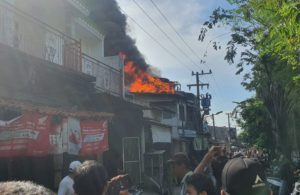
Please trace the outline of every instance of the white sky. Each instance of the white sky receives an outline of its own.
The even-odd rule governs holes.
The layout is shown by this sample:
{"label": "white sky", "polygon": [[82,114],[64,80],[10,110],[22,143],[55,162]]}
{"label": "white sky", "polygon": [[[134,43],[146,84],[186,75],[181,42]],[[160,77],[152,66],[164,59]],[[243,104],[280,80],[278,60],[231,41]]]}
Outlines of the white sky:
{"label": "white sky", "polygon": [[[203,89],[202,93],[209,93],[213,95],[212,104],[212,114],[222,110],[223,113],[215,117],[216,126],[228,126],[226,112],[231,112],[236,105],[231,101],[241,101],[251,96],[240,84],[242,77],[235,75],[236,70],[235,65],[230,65],[224,60],[226,43],[230,37],[229,33],[223,36],[218,36],[231,31],[228,29],[220,28],[208,33],[205,42],[198,41],[201,25],[207,20],[214,9],[220,6],[225,7],[230,6],[223,0],[153,0],[192,49],[202,58],[207,49],[206,65],[200,64],[199,58],[192,53],[182,42],[175,33],[169,26],[152,4],[150,0],[135,0],[172,39],[189,57],[189,59],[169,41],[147,17],[135,3],[134,0],[117,0],[121,8],[131,17],[145,29],[172,53],[178,57],[180,61],[170,55],[156,43],[135,24],[132,20],[128,19],[128,32],[131,37],[136,40],[136,44],[141,53],[145,56],[146,62],[151,65],[160,70],[161,76],[181,83],[183,91],[189,91],[186,85],[195,83],[196,78],[191,76],[191,71],[199,71],[204,70],[206,73],[210,68],[213,72],[215,82],[212,76],[203,76],[200,80],[203,82],[209,82],[210,86],[209,90]],[[212,49],[212,44],[208,44],[211,39],[222,43],[223,50],[217,52]],[[190,91],[196,93],[195,88]],[[234,120],[230,122],[235,126]],[[191,60],[197,64],[198,65],[194,65]]]}

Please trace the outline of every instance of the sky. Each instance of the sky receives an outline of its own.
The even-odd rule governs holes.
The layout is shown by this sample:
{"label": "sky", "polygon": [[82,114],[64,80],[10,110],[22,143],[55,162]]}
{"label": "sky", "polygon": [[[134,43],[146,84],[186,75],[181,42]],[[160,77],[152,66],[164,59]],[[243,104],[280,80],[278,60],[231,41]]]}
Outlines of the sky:
{"label": "sky", "polygon": [[[214,74],[199,77],[201,82],[210,84],[210,88],[201,90],[202,94],[210,93],[212,95],[211,108],[211,113],[215,113],[220,111],[224,112],[214,117],[216,126],[228,126],[228,121],[226,113],[231,112],[236,105],[233,101],[238,102],[246,99],[254,95],[247,91],[241,86],[242,76],[235,75],[236,70],[235,65],[230,65],[224,60],[226,44],[230,37],[230,28],[224,26],[208,32],[204,42],[197,41],[203,23],[208,20],[213,10],[219,7],[227,8],[231,6],[224,0],[152,0],[163,13],[168,20],[185,41],[192,50],[192,51],[185,45],[159,12],[152,3],[151,0],[117,0],[120,7],[126,14],[135,20],[127,19],[128,24],[127,33],[134,39],[139,50],[144,56],[147,63],[154,67],[159,72],[161,77],[167,78],[172,81],[178,81],[181,85],[181,90],[197,94],[195,88],[190,89],[186,86],[189,84],[194,84],[196,80],[195,76],[192,76],[192,71],[197,72],[207,72],[211,69]],[[212,40],[219,42],[223,49],[216,51],[212,48]],[[169,51],[167,51],[158,44],[138,26],[140,25],[154,38]],[[148,14],[157,25],[153,24],[146,14]],[[206,64],[200,64],[200,59],[206,60]],[[231,120],[231,126],[236,126],[235,121]],[[208,121],[211,125],[212,120],[208,117]],[[145,14],[140,7],[141,7],[147,12]],[[160,32],[158,25],[164,32]],[[207,53],[206,57],[203,56]]]}

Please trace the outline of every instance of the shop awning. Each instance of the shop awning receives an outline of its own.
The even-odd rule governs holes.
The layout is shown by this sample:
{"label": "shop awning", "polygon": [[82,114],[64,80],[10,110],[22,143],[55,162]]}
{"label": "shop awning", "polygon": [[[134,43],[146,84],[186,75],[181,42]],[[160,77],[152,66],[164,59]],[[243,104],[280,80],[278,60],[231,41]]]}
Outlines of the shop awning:
{"label": "shop awning", "polygon": [[67,117],[73,117],[81,119],[90,119],[109,118],[113,117],[113,113],[99,112],[83,111],[67,109],[68,108],[56,107],[51,107],[44,105],[37,105],[30,102],[17,100],[12,100],[1,98],[0,99],[0,108],[4,108],[9,109],[21,111],[33,112],[37,112],[41,114],[55,115],[59,115]]}
{"label": "shop awning", "polygon": [[177,130],[179,131],[179,135],[182,137],[187,138],[196,138],[197,137],[197,133],[196,130],[184,129],[185,130],[182,129]]}
{"label": "shop awning", "polygon": [[155,125],[151,125],[151,129],[152,135],[153,143],[171,143],[171,128],[170,128],[163,126]]}

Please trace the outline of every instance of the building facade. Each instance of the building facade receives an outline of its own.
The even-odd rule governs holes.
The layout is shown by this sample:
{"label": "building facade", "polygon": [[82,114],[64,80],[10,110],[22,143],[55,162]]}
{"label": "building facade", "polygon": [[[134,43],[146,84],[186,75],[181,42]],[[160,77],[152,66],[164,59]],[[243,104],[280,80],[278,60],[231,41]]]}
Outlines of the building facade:
{"label": "building facade", "polygon": [[[104,56],[104,35],[89,17],[90,11],[86,2],[78,0],[0,0],[0,117],[1,135],[8,135],[8,140],[0,140],[0,180],[31,180],[55,190],[60,180],[67,172],[67,168],[70,161],[75,160],[95,159],[104,161],[102,153],[111,148],[117,151],[122,159],[124,148],[115,142],[121,142],[124,137],[133,137],[140,133],[140,108],[125,101],[124,96],[124,87],[123,60],[118,56]],[[40,130],[32,126],[25,131],[15,128],[14,124],[42,124],[43,120],[49,126],[43,126],[45,134],[43,140],[39,140]],[[89,131],[91,126],[103,132]],[[127,121],[136,120],[133,125],[126,125]],[[28,150],[34,146],[34,152]],[[45,151],[40,149],[45,146]],[[135,113],[130,116],[129,112]]]}
{"label": "building facade", "polygon": [[15,48],[28,54],[36,57],[64,67],[70,70],[81,72],[96,77],[96,86],[97,90],[119,96],[123,96],[123,60],[118,56],[104,56],[104,36],[100,29],[94,23],[89,16],[90,12],[87,4],[80,0],[55,0],[51,1],[45,0],[31,0],[27,1],[17,0],[2,0],[1,5],[0,42],[4,44]]}
{"label": "building facade", "polygon": [[160,185],[161,183],[163,189],[168,190],[172,189],[174,184],[166,162],[172,155],[178,152],[183,152],[192,156],[194,148],[194,139],[200,136],[197,130],[197,122],[196,118],[197,110],[196,98],[195,95],[189,93],[177,91],[173,94],[145,93],[134,93],[132,96],[132,101],[142,106],[143,108],[143,116],[144,120],[143,125],[143,130],[141,136],[142,165],[142,172],[156,180]]}

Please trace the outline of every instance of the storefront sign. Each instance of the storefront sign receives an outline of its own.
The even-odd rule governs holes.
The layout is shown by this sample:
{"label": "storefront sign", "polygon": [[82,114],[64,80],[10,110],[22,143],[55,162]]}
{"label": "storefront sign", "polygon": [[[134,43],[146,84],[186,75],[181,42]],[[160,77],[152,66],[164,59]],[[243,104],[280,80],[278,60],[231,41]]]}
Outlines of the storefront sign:
{"label": "storefront sign", "polygon": [[42,115],[35,113],[29,112],[31,113],[26,113],[21,116],[6,122],[1,122],[2,126],[0,128],[0,157],[28,156],[37,156],[48,155],[50,148],[49,135],[49,131],[50,127],[51,117]]}
{"label": "storefront sign", "polygon": [[72,117],[66,118],[62,118],[61,121],[54,123],[52,116],[39,114],[34,112],[29,112],[9,121],[0,121],[0,157],[36,156],[43,156],[51,154],[61,154],[65,152],[75,155],[83,155],[83,156],[99,154],[108,149],[108,133],[107,120],[80,120]]}
{"label": "storefront sign", "polygon": [[107,150],[108,150],[108,127],[107,120],[95,121],[89,120],[85,120],[80,122],[81,129],[82,143],[82,147],[80,151],[80,154],[84,156],[87,155],[93,155],[101,153]]}

